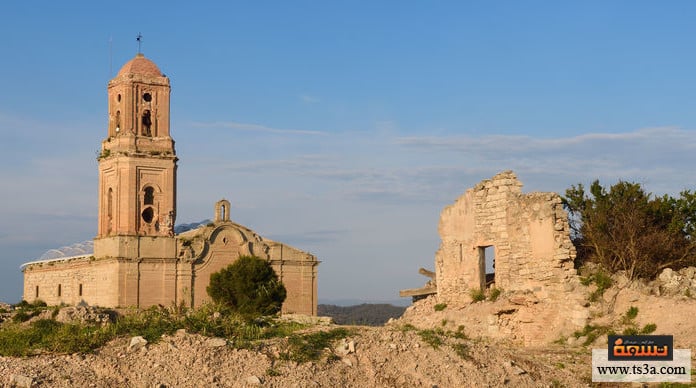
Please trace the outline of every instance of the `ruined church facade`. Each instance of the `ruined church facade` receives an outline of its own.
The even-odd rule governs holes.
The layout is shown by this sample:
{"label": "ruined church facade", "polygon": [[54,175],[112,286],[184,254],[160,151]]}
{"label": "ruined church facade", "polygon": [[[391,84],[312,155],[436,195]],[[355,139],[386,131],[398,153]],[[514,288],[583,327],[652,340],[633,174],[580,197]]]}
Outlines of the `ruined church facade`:
{"label": "ruined church facade", "polygon": [[230,202],[222,200],[215,205],[215,221],[176,236],[174,229],[176,214],[177,158],[169,122],[170,82],[153,62],[139,54],[125,65],[108,85],[108,126],[99,157],[99,203],[97,235],[94,240],[94,254],[29,263],[24,266],[24,300],[31,301],[39,299],[52,305],[85,303],[107,307],[169,305],[174,304],[198,307],[208,300],[206,289],[211,274],[231,264],[241,255],[252,255],[268,260],[287,289],[287,297],[282,312],[316,315],[317,301],[317,269],[319,262],[315,256],[284,244],[263,238],[250,229],[230,221]]}

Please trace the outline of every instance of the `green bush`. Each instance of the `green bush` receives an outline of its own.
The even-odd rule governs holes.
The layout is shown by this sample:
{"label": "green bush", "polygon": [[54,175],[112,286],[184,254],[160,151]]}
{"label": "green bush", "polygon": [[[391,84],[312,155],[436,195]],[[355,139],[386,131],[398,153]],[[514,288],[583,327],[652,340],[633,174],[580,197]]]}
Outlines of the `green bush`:
{"label": "green bush", "polygon": [[446,309],[447,305],[448,304],[443,303],[439,303],[434,306],[434,310],[437,311],[442,311]]}
{"label": "green bush", "polygon": [[495,301],[498,299],[502,292],[499,288],[492,288],[490,291],[489,300],[494,302]]}
{"label": "green bush", "polygon": [[435,349],[438,349],[443,343],[441,336],[445,334],[441,329],[437,329],[433,330],[427,329],[429,330],[420,330],[418,333],[422,340],[428,344]]}
{"label": "green bush", "polygon": [[345,328],[337,328],[329,331],[320,331],[308,334],[292,335],[288,338],[288,346],[287,351],[281,354],[281,358],[293,361],[300,363],[319,360],[324,353],[324,349],[331,348],[332,343],[337,340],[345,338],[353,333]]}
{"label": "green bush", "polygon": [[[235,348],[249,348],[254,345],[254,341],[269,338],[286,337],[305,326],[297,323],[289,322],[276,322],[271,319],[250,319],[215,305],[206,305],[196,310],[177,310],[155,307],[121,316],[112,324],[103,326],[91,324],[72,324],[60,323],[50,319],[41,319],[29,324],[5,323],[0,331],[0,356],[25,356],[45,351],[56,353],[84,353],[98,348],[116,337],[141,335],[151,342],[156,342],[165,334],[170,334],[179,329],[184,329],[188,332],[209,336],[216,336],[230,339]],[[215,312],[222,313],[216,318],[212,318]]]}
{"label": "green bush", "polygon": [[482,290],[478,289],[471,289],[470,292],[470,296],[472,299],[474,303],[484,301],[486,298],[485,294]]}
{"label": "green bush", "polygon": [[640,334],[650,334],[654,332],[657,328],[657,325],[653,323],[649,323],[651,324],[646,324],[640,332]]}
{"label": "green bush", "polygon": [[251,256],[241,256],[236,262],[218,272],[211,275],[207,291],[214,302],[221,304],[236,312],[246,315],[271,315],[279,312],[286,297],[286,290],[273,269],[267,261]]}
{"label": "green bush", "polygon": [[592,283],[595,283],[597,288],[589,296],[589,301],[594,302],[598,301],[603,295],[606,290],[610,288],[613,284],[613,280],[610,275],[600,268],[589,275],[590,276],[580,278],[581,284],[588,286]]}
{"label": "green bush", "polygon": [[683,267],[696,264],[696,193],[688,190],[681,192],[679,197],[663,196],[655,196],[646,192],[640,184],[620,181],[607,189],[595,179],[587,192],[582,184],[574,185],[569,188],[563,201],[565,207],[570,213],[569,221],[571,230],[571,237],[577,249],[576,268],[588,260],[597,263],[611,272],[624,271],[629,279],[642,278],[654,278],[659,272],[668,267],[677,270]]}

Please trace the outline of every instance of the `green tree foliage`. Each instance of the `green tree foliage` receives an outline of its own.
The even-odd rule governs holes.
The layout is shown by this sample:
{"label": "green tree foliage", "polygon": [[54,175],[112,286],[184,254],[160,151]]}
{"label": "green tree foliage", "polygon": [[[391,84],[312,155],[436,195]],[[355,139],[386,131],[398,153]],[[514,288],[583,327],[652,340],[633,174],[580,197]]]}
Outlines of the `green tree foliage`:
{"label": "green tree foliage", "polygon": [[237,312],[248,315],[271,315],[280,311],[282,304],[286,297],[286,290],[284,286],[279,280],[274,270],[268,262],[257,257],[249,256],[241,256],[236,262],[218,272],[212,274],[207,291],[214,302],[222,304]]}
{"label": "green tree foliage", "polygon": [[577,265],[587,260],[597,262],[612,272],[624,270],[630,278],[642,277],[651,278],[655,276],[663,269],[669,267],[675,269],[696,263],[696,194],[690,191],[683,191],[677,199],[667,195],[657,197],[645,192],[640,184],[620,181],[607,190],[596,179],[587,192],[582,184],[574,185],[565,192],[564,204],[570,213],[571,235],[578,251]]}

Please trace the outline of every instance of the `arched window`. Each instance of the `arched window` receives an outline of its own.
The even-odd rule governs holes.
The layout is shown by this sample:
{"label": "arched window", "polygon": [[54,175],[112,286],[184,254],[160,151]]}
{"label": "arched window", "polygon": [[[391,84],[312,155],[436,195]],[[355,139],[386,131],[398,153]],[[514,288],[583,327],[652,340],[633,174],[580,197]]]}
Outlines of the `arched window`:
{"label": "arched window", "polygon": [[144,189],[144,197],[143,204],[146,205],[153,205],[154,203],[154,190],[151,186],[146,186]]}
{"label": "arched window", "polygon": [[151,127],[152,123],[151,114],[150,110],[145,110],[142,117],[142,135],[145,136],[152,136],[151,131]]}
{"label": "arched window", "polygon": [[119,109],[116,113],[115,120],[115,132],[118,134],[120,131],[120,111]]}

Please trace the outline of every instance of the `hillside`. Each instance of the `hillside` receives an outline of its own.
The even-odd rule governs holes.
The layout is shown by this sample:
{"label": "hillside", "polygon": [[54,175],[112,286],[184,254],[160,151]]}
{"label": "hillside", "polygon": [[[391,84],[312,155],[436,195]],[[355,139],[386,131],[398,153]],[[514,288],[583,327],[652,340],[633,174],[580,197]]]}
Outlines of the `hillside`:
{"label": "hillside", "polygon": [[385,324],[391,318],[399,318],[407,308],[388,304],[363,304],[351,306],[340,306],[324,304],[318,304],[318,315],[331,317],[336,324],[364,325],[371,326],[377,326]]}
{"label": "hillside", "polygon": [[590,368],[585,363],[590,358],[586,350],[567,352],[561,349],[529,350],[522,352],[515,348],[479,340],[461,339],[428,331],[419,331],[409,327],[350,327],[351,335],[337,342],[320,360],[301,363],[282,360],[279,356],[286,345],[283,339],[267,340],[256,350],[231,348],[225,341],[182,332],[163,337],[159,342],[129,351],[129,338],[117,339],[91,354],[63,355],[48,354],[26,358],[0,357],[0,385],[59,387],[241,387],[247,386],[286,387],[459,387],[490,386],[538,387],[559,386],[578,387],[588,385]]}

